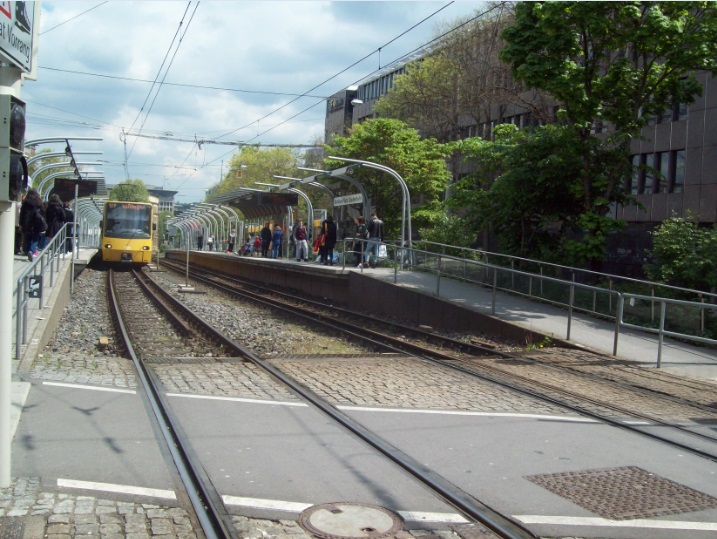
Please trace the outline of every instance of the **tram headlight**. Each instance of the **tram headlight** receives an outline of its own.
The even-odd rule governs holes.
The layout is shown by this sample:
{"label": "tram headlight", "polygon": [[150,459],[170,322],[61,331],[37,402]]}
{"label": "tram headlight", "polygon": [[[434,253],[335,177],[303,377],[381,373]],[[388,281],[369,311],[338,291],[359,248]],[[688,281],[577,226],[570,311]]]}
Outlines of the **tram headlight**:
{"label": "tram headlight", "polygon": [[109,249],[113,248],[112,247],[112,245],[110,244],[106,244],[105,243],[104,248]]}
{"label": "tram headlight", "polygon": [[142,246],[142,250],[146,251],[150,250],[150,247],[145,245],[146,246]]}

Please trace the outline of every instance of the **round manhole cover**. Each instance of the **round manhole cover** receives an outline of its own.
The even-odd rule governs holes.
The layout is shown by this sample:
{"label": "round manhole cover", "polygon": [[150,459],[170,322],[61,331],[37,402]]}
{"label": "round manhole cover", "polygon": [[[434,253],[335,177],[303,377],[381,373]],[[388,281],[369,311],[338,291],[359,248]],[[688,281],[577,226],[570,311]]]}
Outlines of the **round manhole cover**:
{"label": "round manhole cover", "polygon": [[318,537],[328,539],[352,539],[363,538],[378,539],[394,535],[403,528],[403,521],[398,515],[382,507],[371,505],[346,502],[335,502],[337,503],[324,504],[311,507],[302,512],[299,518],[299,524],[310,533]]}

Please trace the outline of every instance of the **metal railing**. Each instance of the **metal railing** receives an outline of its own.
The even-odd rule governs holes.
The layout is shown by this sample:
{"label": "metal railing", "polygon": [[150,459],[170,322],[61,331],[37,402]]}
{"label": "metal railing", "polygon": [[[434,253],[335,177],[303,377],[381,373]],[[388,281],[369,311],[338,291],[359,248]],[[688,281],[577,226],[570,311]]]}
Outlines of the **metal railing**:
{"label": "metal railing", "polygon": [[[448,278],[492,290],[491,314],[495,316],[498,291],[525,297],[531,300],[550,304],[566,310],[566,340],[570,340],[574,312],[578,311],[614,323],[613,355],[617,355],[619,335],[622,328],[635,329],[658,335],[658,352],[657,365],[660,366],[664,336],[715,346],[717,341],[704,335],[707,318],[716,316],[717,304],[705,303],[706,298],[714,301],[717,296],[709,293],[583,270],[525,259],[519,260],[533,263],[539,268],[537,273],[514,268],[517,257],[504,257],[513,263],[507,266],[488,262],[481,257],[486,253],[471,249],[474,259],[386,243],[386,255],[382,264],[394,268],[394,283],[398,283],[402,274],[419,271],[436,275],[434,295],[440,296],[442,279]],[[613,286],[616,278],[648,286],[651,291],[650,295],[614,290]],[[578,281],[577,276],[579,271],[607,278],[608,287]],[[662,289],[688,296],[696,296],[700,301],[657,296],[655,292]],[[549,267],[568,273],[569,279],[547,275],[542,266]],[[344,240],[343,252],[358,254],[358,250],[349,248],[355,240]],[[452,248],[459,251],[464,248]]]}
{"label": "metal railing", "polygon": [[[15,324],[15,357],[18,361],[21,357],[21,346],[27,343],[28,335],[28,319],[30,311],[41,311],[45,305],[48,290],[53,287],[59,274],[61,265],[67,260],[66,243],[68,227],[72,225],[68,223],[52,238],[28,267],[18,276],[16,286],[13,292],[13,317]],[[78,250],[78,244],[73,247]],[[36,300],[38,305],[32,305]]]}

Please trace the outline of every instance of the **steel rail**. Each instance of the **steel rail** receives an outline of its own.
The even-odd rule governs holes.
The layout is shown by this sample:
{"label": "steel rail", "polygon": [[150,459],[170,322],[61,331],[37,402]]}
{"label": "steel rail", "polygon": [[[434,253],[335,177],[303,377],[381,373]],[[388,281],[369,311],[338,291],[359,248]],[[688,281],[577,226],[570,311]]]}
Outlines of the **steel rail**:
{"label": "steel rail", "polygon": [[[167,291],[162,292],[168,296],[184,311],[184,315],[208,326],[206,329],[221,339],[246,358],[270,374],[307,402],[328,416],[357,437],[372,447],[436,493],[445,501],[473,520],[481,523],[504,539],[538,539],[535,535],[526,528],[479,501],[446,479],[372,432],[305,386],[264,361],[249,350],[227,338],[173,297]],[[294,316],[302,316],[308,319],[315,320],[314,318],[285,309]],[[357,333],[352,333],[356,338],[367,338]],[[317,322],[330,326],[328,322],[317,320]],[[267,303],[270,308],[281,308]]]}
{"label": "steel rail", "polygon": [[147,396],[155,418],[158,422],[167,447],[172,457],[178,472],[185,486],[187,495],[193,507],[203,531],[208,539],[224,539],[237,537],[226,526],[213,502],[213,497],[207,490],[195,469],[180,437],[176,431],[169,416],[162,403],[159,390],[147,371],[146,367],[135,352],[125,326],[114,286],[114,271],[110,270],[108,274],[110,307],[125,346],[134,364],[143,387]]}
{"label": "steel rail", "polygon": [[[551,404],[568,409],[595,420],[684,450],[703,458],[717,462],[717,454],[674,440],[644,431],[640,428],[549,396],[536,392],[531,389],[514,385],[485,372],[479,374],[470,368],[460,366],[461,358],[430,350],[387,335],[350,324],[319,313],[302,311],[300,307],[291,306],[247,291],[240,292],[226,285],[214,282],[205,275],[191,275],[196,280],[207,283],[231,294],[251,299],[269,306],[332,328],[342,326],[344,332],[359,338],[368,340],[374,344],[379,344],[395,352],[410,352],[422,359],[498,385],[502,387]],[[617,411],[623,414],[651,422],[654,426],[661,425],[681,433],[703,439],[712,443],[716,441],[713,437],[687,429],[682,428],[662,420],[591,399],[559,388],[547,386],[553,392],[557,391],[565,395],[578,398],[584,401]],[[542,385],[536,381],[499,371],[502,376],[521,378],[532,386]],[[522,357],[502,352],[492,352],[505,358],[524,360]],[[481,366],[481,370],[496,370]]]}

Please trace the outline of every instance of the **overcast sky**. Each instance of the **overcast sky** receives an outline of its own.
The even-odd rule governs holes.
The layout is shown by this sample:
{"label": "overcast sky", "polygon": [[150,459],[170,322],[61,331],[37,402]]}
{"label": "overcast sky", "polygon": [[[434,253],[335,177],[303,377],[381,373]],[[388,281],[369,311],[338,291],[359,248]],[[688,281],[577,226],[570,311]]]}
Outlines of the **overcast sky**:
{"label": "overcast sky", "polygon": [[[42,1],[36,81],[26,80],[20,95],[27,104],[27,140],[50,137],[102,137],[102,142],[72,141],[75,151],[102,151],[103,155],[79,157],[85,161],[102,160],[102,170],[109,185],[126,179],[122,131],[154,136],[270,144],[311,144],[324,133],[325,98],[433,39],[439,26],[483,9],[484,2],[382,1],[166,1]],[[142,179],[146,184],[179,191],[177,202],[197,202],[204,198],[205,189],[218,182],[223,168],[237,148],[228,145],[202,144],[126,136],[128,176]],[[151,85],[156,78],[164,85]]]}

